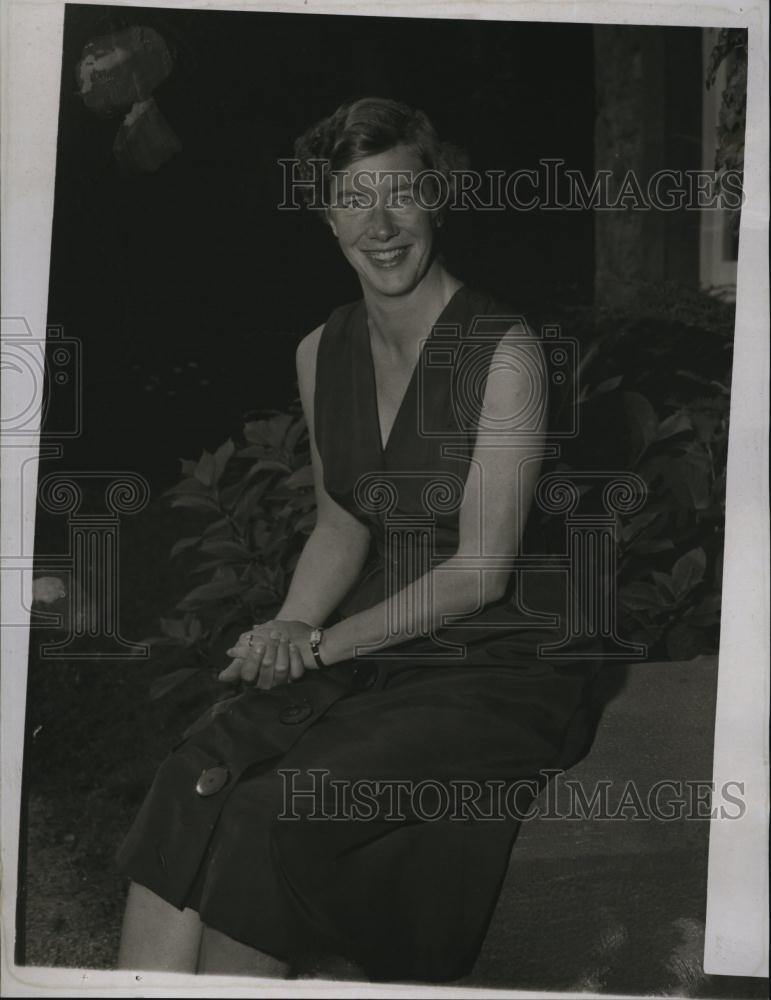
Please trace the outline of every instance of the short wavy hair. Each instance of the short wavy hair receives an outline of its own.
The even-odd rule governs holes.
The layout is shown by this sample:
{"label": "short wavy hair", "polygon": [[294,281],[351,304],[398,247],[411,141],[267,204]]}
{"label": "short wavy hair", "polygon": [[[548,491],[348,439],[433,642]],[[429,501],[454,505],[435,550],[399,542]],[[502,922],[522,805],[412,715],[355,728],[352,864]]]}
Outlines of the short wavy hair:
{"label": "short wavy hair", "polygon": [[[298,176],[308,184],[300,189],[307,205],[328,205],[330,173],[343,169],[360,160],[400,145],[409,146],[418,154],[425,168],[443,175],[450,193],[454,190],[453,172],[468,166],[468,159],[464,150],[440,139],[433,124],[424,112],[392,99],[367,97],[346,100],[331,115],[310,127],[294,143],[295,158],[299,161]],[[321,161],[320,169],[310,161]]]}

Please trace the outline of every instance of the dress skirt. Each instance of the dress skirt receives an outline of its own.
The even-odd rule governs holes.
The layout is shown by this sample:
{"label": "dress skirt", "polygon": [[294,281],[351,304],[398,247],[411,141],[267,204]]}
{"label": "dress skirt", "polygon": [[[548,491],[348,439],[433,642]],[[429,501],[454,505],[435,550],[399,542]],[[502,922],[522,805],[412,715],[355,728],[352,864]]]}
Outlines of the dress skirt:
{"label": "dress skirt", "polygon": [[357,660],[306,673],[300,681],[267,691],[250,689],[218,705],[194,724],[163,764],[116,858],[121,871],[179,908],[196,908],[204,923],[245,944],[290,962],[330,953],[356,962],[372,981],[451,981],[471,971],[493,912],[522,814],[544,780],[542,770],[566,768],[582,755],[590,738],[589,679],[594,670],[588,663],[561,668],[529,658],[517,666],[489,663],[454,665]]}

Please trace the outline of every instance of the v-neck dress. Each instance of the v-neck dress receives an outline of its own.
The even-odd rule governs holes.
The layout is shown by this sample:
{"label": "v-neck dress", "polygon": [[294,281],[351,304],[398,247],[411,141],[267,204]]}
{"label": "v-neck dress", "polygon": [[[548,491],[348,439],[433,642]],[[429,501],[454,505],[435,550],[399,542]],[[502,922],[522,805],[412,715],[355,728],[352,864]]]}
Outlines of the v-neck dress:
{"label": "v-neck dress", "polygon": [[[561,637],[550,625],[533,626],[537,614],[547,624],[564,618],[567,596],[560,573],[524,573],[504,599],[460,624],[306,674],[299,682],[268,691],[248,690],[209,712],[184,735],[163,764],[117,857],[120,870],[178,907],[196,908],[205,923],[252,947],[293,962],[324,953],[345,956],[378,981],[451,981],[471,971],[497,900],[522,813],[550,770],[569,767],[587,750],[591,735],[589,701],[597,651],[587,645],[581,659],[549,661],[538,648]],[[433,327],[394,421],[385,449],[382,445],[367,317],[363,300],[335,310],[324,327],[318,348],[314,408],[315,433],[328,494],[371,530],[371,559],[338,611],[343,617],[372,606],[453,550],[458,538],[458,503],[477,433],[479,389],[498,341],[510,324],[511,312],[483,292],[460,287]]]}

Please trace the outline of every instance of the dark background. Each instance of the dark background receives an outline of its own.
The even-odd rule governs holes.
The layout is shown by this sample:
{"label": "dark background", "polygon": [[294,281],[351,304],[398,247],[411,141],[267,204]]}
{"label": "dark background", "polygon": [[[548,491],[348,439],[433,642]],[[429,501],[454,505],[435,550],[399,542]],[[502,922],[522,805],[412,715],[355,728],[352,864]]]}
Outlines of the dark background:
{"label": "dark background", "polygon": [[[195,457],[237,432],[249,411],[286,407],[295,396],[294,349],[300,337],[325,320],[335,306],[360,296],[358,282],[316,213],[277,211],[282,195],[280,157],[291,157],[294,138],[349,96],[383,95],[423,108],[444,138],[465,147],[476,170],[534,168],[543,157],[559,157],[588,176],[593,167],[593,67],[591,26],[439,20],[72,6],[66,10],[48,320],[82,342],[84,403],[82,436],[66,445],[65,460],[80,468],[130,468],[165,486],[177,477],[179,457]],[[519,212],[509,209],[502,212],[455,213],[445,232],[448,264],[465,282],[490,288],[522,311],[591,302],[594,265],[592,212]],[[75,68],[87,41],[134,23],[153,27],[164,37],[174,57],[173,75],[156,90],[158,106],[182,142],[182,150],[153,174],[129,176],[121,171],[110,151],[121,117],[101,118],[85,107],[77,92]],[[53,398],[47,426],[53,431],[66,400]]]}

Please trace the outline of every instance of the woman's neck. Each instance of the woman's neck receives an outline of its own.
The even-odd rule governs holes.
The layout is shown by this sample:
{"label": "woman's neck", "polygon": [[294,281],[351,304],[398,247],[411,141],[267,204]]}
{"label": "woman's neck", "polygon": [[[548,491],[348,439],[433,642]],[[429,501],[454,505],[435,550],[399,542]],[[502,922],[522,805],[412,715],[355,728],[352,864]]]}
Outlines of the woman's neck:
{"label": "woman's neck", "polygon": [[428,271],[418,285],[407,294],[396,296],[385,296],[370,292],[365,287],[364,294],[370,331],[386,346],[397,353],[411,354],[416,343],[425,337],[453,295],[462,283],[443,268],[438,262],[434,261]]}

